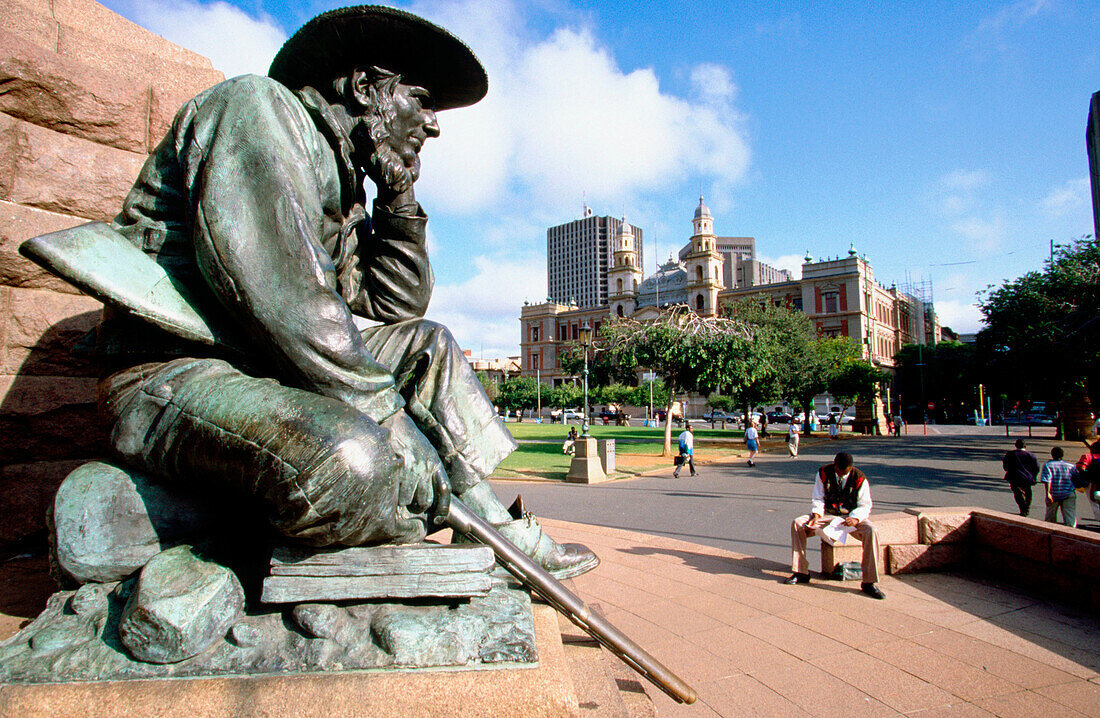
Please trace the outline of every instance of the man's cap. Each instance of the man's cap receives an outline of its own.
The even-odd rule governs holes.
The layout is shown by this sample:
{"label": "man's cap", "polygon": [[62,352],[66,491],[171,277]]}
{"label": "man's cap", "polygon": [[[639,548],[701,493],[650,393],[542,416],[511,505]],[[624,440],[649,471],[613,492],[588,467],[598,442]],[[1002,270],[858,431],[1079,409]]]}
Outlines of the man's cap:
{"label": "man's cap", "polygon": [[834,459],[834,466],[841,470],[849,468],[853,465],[854,462],[851,454],[847,452],[839,452]]}
{"label": "man's cap", "polygon": [[355,69],[376,66],[400,74],[404,83],[424,87],[432,94],[437,111],[473,105],[486,95],[488,82],[485,71],[479,60],[465,44],[445,30],[413,14],[393,8],[378,6],[356,6],[336,9],[318,15],[304,25],[287,41],[276,55],[268,71],[270,77],[293,89],[311,86],[318,88]]}
{"label": "man's cap", "polygon": [[1022,439],[1017,439],[1014,444],[1017,449],[1022,449],[1026,447],[1026,442]]}

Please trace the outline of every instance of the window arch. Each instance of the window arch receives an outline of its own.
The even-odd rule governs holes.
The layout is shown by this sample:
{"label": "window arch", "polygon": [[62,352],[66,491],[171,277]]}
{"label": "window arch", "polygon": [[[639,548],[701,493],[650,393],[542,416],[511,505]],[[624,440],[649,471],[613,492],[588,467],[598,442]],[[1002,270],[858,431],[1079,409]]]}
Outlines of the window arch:
{"label": "window arch", "polygon": [[624,317],[624,310],[622,304],[618,305],[616,310],[618,317]]}
{"label": "window arch", "polygon": [[617,291],[622,293],[623,289],[623,282],[621,278],[616,279],[617,285]]}
{"label": "window arch", "polygon": [[703,270],[701,266],[697,266],[696,269],[696,277],[697,281],[702,281],[703,277]]}
{"label": "window arch", "polygon": [[701,312],[704,308],[704,298],[702,294],[698,294],[696,300],[696,309]]}

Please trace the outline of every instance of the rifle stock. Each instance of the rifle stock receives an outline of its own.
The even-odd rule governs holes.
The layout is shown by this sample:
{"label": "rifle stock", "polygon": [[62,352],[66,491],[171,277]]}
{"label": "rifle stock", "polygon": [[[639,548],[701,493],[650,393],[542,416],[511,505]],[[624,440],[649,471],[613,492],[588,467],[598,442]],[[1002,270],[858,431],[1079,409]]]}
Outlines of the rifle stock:
{"label": "rifle stock", "polygon": [[500,564],[524,584],[633,669],[679,703],[694,703],[697,693],[673,672],[598,614],[592,612],[582,600],[460,501],[452,496],[446,522],[455,530],[491,548]]}

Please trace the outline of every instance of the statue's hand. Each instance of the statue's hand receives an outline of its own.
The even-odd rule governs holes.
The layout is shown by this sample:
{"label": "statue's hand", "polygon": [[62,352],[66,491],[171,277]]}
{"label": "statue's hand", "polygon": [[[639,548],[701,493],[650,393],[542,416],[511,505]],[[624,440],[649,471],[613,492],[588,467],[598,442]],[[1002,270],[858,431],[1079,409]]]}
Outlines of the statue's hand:
{"label": "statue's hand", "polygon": [[400,410],[383,422],[382,426],[390,431],[390,445],[403,463],[398,472],[398,504],[407,508],[412,514],[422,514],[430,511],[438,522],[447,515],[451,491],[448,477],[435,449],[404,410]]}

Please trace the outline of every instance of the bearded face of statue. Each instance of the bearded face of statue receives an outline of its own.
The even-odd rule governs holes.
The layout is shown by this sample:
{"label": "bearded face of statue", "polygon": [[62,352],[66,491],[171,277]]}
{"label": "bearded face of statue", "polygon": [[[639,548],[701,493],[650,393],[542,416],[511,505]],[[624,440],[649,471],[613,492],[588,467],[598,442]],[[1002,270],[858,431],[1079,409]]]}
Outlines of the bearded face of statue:
{"label": "bearded face of statue", "polygon": [[373,68],[376,77],[369,83],[365,98],[365,111],[361,117],[356,134],[366,134],[365,138],[354,137],[357,146],[369,151],[362,168],[375,183],[396,193],[408,191],[419,176],[420,166],[419,151],[429,137],[438,137],[440,132],[430,93],[422,87],[401,83],[401,76]]}

